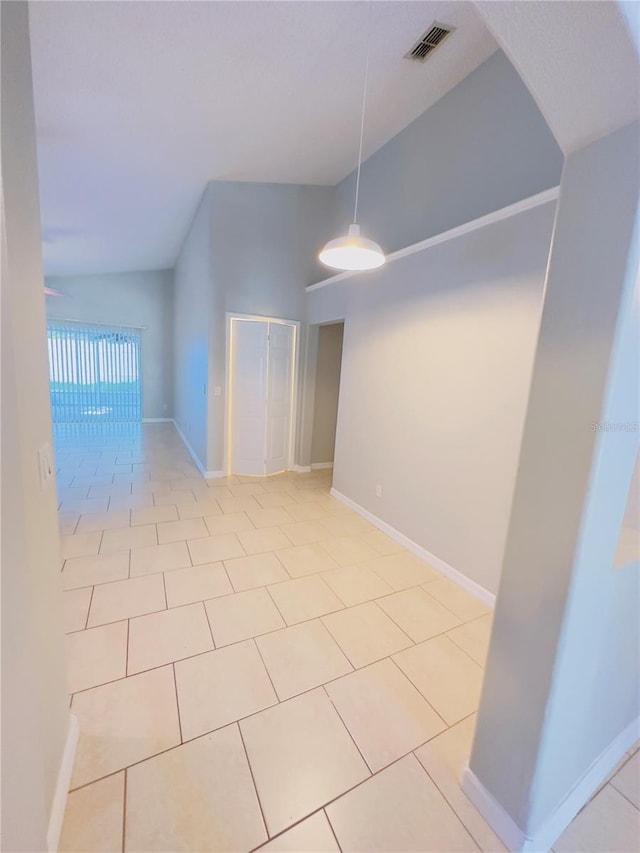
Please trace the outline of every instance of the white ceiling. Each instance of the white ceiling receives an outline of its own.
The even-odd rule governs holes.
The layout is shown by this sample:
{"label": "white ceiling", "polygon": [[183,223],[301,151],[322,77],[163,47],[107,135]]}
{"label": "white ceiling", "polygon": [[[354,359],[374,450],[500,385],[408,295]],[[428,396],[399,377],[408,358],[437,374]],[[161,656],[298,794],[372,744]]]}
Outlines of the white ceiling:
{"label": "white ceiling", "polygon": [[[65,2],[30,3],[32,47],[45,264],[47,274],[70,274],[172,267],[203,188],[211,179],[334,184],[355,168],[368,2]],[[373,4],[369,102],[364,155],[372,153],[480,65],[498,47],[472,4],[465,2],[394,2]],[[458,29],[424,65],[409,62],[402,57],[434,19]]]}
{"label": "white ceiling", "polygon": [[477,8],[534,97],[557,141],[565,153],[573,151],[636,119],[640,114],[640,64],[631,33],[637,34],[639,3],[620,3],[609,0],[590,2],[571,0],[536,0],[532,2],[479,0]]}

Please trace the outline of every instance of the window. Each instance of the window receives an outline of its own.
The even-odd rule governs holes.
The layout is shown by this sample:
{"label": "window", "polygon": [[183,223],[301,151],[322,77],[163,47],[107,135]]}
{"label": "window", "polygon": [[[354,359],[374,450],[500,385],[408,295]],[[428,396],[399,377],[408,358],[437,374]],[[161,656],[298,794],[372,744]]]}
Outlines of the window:
{"label": "window", "polygon": [[101,422],[136,422],[141,420],[140,346],[140,330],[136,328],[54,321],[48,324],[48,350],[52,419],[54,423]]}

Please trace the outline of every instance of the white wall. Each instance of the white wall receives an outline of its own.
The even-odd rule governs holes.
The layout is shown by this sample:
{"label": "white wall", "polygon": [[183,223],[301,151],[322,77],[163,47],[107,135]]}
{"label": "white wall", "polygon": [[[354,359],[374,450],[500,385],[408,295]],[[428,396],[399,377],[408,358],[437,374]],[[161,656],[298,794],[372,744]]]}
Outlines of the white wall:
{"label": "white wall", "polygon": [[53,318],[124,325],[142,326],[141,337],[142,363],[142,412],[144,418],[173,418],[173,276],[170,270],[110,274],[89,276],[51,277],[47,279],[48,286],[60,291],[68,297],[47,297],[47,316]]}
{"label": "white wall", "polygon": [[334,457],[342,355],[344,324],[321,325],[318,331],[318,345],[316,366],[311,456],[311,464],[334,462]]}
{"label": "white wall", "polygon": [[210,201],[208,188],[203,195],[177,260],[174,272],[174,414],[176,422],[186,437],[203,467],[207,470],[208,458],[207,448],[209,365],[209,338],[212,321],[212,280],[210,250]]}
{"label": "white wall", "polygon": [[[349,278],[308,294],[308,321],[331,319],[330,302],[335,301],[335,318],[346,317],[333,484],[341,492],[486,589],[497,591],[540,311],[543,281],[555,207],[553,202],[450,241],[394,261],[379,271]],[[383,498],[375,498],[376,484],[382,485]]]}
{"label": "white wall", "polygon": [[2,534],[1,572],[2,634],[2,849],[8,851],[46,851],[49,819],[69,721],[69,711],[64,658],[58,529],[54,480],[42,491],[38,471],[38,448],[51,441],[45,318],[36,156],[27,3],[1,3],[1,25],[2,215],[3,223],[1,316],[2,320],[1,482]]}

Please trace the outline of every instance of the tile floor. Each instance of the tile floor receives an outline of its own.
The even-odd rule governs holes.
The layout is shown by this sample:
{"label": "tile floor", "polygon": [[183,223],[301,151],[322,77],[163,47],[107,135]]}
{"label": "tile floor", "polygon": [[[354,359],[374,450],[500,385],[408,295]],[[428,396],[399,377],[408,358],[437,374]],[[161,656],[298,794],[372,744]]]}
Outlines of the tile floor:
{"label": "tile floor", "polygon": [[[503,851],[503,845],[462,793],[457,779],[469,754],[491,625],[490,610],[329,496],[330,475],[326,472],[203,481],[171,424],[61,430],[55,438],[71,709],[80,722],[80,737],[60,850],[92,851],[317,851]],[[638,848],[640,753],[635,753],[573,822],[555,846],[556,851],[628,851]]]}

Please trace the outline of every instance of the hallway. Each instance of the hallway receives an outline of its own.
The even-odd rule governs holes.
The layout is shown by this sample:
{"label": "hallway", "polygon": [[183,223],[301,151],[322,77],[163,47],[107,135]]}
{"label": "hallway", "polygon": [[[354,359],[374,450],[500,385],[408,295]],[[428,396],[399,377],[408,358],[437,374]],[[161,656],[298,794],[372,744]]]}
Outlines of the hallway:
{"label": "hallway", "polygon": [[[490,610],[329,496],[331,472],[288,473],[261,480],[235,477],[206,481],[200,477],[172,424],[57,428],[56,454],[71,711],[79,720],[80,737],[60,850],[71,851],[249,851],[279,836],[263,849],[297,851],[375,850],[500,851],[503,845],[464,796],[457,781],[470,749],[491,622]],[[602,821],[588,806],[554,849],[588,851]],[[621,788],[608,785],[602,793],[621,833],[637,831],[637,812]],[[625,772],[632,787],[637,754]]]}

